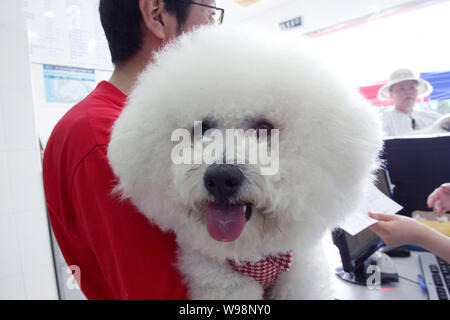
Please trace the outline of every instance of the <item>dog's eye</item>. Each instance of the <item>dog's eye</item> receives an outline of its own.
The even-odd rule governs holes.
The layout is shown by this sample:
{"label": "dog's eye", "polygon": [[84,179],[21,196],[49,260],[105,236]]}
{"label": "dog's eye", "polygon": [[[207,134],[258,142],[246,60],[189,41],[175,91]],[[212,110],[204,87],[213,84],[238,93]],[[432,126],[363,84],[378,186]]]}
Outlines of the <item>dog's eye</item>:
{"label": "dog's eye", "polygon": [[204,135],[206,131],[213,128],[213,127],[212,123],[208,120],[203,120],[202,123],[202,135]]}
{"label": "dog's eye", "polygon": [[193,136],[195,132],[196,132],[200,133],[200,129],[201,131],[201,135],[203,136],[207,130],[212,129],[217,127],[215,121],[214,121],[207,118],[205,120],[204,118],[201,122],[199,121],[196,123],[194,128],[192,128],[191,133]]}
{"label": "dog's eye", "polygon": [[264,121],[258,121],[255,125],[254,129],[256,130],[267,129],[265,130],[269,131],[275,128],[274,127],[272,124],[267,121],[263,120]]}
{"label": "dog's eye", "polygon": [[256,131],[257,136],[259,139],[260,133],[263,130],[265,130],[267,138],[268,137],[271,135],[271,130],[274,129],[274,126],[269,122],[265,120],[261,120],[261,121],[256,122],[253,127]]}

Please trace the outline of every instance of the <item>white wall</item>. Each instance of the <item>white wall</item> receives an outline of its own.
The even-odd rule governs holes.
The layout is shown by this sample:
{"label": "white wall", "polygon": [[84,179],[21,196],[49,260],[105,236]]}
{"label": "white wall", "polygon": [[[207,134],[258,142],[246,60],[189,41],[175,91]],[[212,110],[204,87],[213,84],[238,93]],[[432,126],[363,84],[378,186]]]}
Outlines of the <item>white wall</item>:
{"label": "white wall", "polygon": [[[55,0],[22,0],[23,7],[28,34],[31,85],[32,89],[36,128],[41,142],[44,148],[53,129],[61,118],[82,96],[86,95],[86,91],[80,88],[79,96],[75,92],[73,99],[60,99],[67,102],[56,102],[48,101],[46,94],[46,85],[44,77],[44,64],[75,68],[93,69],[94,73],[95,83],[91,84],[93,89],[98,82],[111,78],[112,70],[109,52],[100,22],[98,11],[98,0],[83,0],[75,2]],[[73,300],[86,299],[76,284],[64,259],[56,241],[53,236],[55,267],[60,299],[67,300]],[[72,91],[74,87],[69,87],[72,83],[66,83],[63,88]]]}
{"label": "white wall", "polygon": [[445,40],[446,32],[449,28],[450,1],[446,0],[272,0],[262,0],[246,8],[239,6],[232,0],[224,0],[225,11],[225,23],[249,23],[277,29],[279,23],[298,16],[302,16],[302,26],[288,31],[300,35],[306,34],[312,35],[317,49],[323,53],[327,62],[345,71],[346,77],[357,86],[367,85],[376,82],[386,80],[391,72],[399,68],[411,68],[417,72],[449,71],[450,67],[448,53],[450,46]]}
{"label": "white wall", "polygon": [[[36,120],[38,133],[44,148],[55,124],[73,105],[84,97],[90,89],[94,89],[96,82],[110,78],[113,67],[110,61],[110,55],[107,42],[102,29],[98,12],[99,0],[84,0],[72,1],[50,0],[21,0],[23,6],[25,21],[27,27],[31,68],[31,79]],[[70,71],[58,71],[53,73],[58,79],[50,80],[44,80],[44,64],[71,69]],[[91,81],[79,80],[80,68],[91,71],[88,77]],[[67,79],[58,78],[63,72]]]}
{"label": "white wall", "polygon": [[[37,130],[43,146],[45,147],[52,131],[56,124],[62,117],[76,102],[68,102],[64,103],[60,102],[47,102],[45,95],[45,88],[43,70],[43,64],[39,63],[31,63],[30,68],[33,97]],[[112,72],[107,70],[95,70],[95,74],[96,84],[103,80],[108,80],[111,76]]]}
{"label": "white wall", "polygon": [[319,37],[314,39],[315,44],[324,52],[331,52],[330,59],[335,63],[345,67],[347,74],[352,76],[355,81],[355,85],[364,85],[379,81],[386,80],[392,71],[401,68],[411,68],[417,72],[425,72],[446,71],[450,70],[450,61],[448,57],[450,45],[446,40],[446,32],[450,27],[450,22],[448,18],[450,11],[450,1],[429,1],[415,10],[405,10],[398,14],[387,16],[381,19],[373,19],[369,22],[361,24]]}
{"label": "white wall", "polygon": [[222,3],[226,10],[225,15],[225,23],[235,24],[236,23],[249,23],[278,28],[278,23],[284,21],[300,16],[303,18],[302,25],[299,29],[304,33],[313,31],[341,23],[370,14],[374,14],[388,8],[407,3],[418,2],[413,0],[261,0],[248,7],[243,7],[235,3],[234,0],[223,0]]}
{"label": "white wall", "polygon": [[43,190],[41,164],[33,109],[28,52],[27,36],[23,22],[21,1],[0,0],[0,68],[1,72],[0,79],[0,299],[58,299],[50,242]]}

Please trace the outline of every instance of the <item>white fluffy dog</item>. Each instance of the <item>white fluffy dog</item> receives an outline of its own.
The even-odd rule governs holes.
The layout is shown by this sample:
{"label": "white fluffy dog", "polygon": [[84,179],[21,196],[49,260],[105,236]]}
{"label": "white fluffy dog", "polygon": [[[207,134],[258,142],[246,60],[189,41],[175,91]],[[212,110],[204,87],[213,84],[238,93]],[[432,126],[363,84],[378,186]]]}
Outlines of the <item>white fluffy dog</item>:
{"label": "white fluffy dog", "polygon": [[[306,45],[307,41],[279,33],[262,32],[249,28],[234,28],[222,26],[201,29],[181,37],[157,55],[154,63],[142,74],[121,115],[114,126],[108,153],[111,165],[119,180],[118,189],[125,198],[130,198],[145,216],[162,229],[175,231],[178,247],[178,267],[183,275],[191,297],[197,299],[330,298],[328,278],[333,269],[325,260],[320,244],[325,232],[351,214],[371,177],[370,172],[375,168],[381,144],[381,127],[377,116],[356,92],[332,73]],[[172,135],[176,129],[205,132],[209,127],[222,131],[226,129],[252,129],[256,132],[278,128],[279,168],[275,174],[262,175],[258,164],[209,164],[203,163],[175,164],[171,156],[176,145]],[[189,150],[198,142],[204,144],[206,137],[189,139]],[[195,121],[202,121],[203,128],[194,128]],[[253,276],[244,273],[249,269]]]}

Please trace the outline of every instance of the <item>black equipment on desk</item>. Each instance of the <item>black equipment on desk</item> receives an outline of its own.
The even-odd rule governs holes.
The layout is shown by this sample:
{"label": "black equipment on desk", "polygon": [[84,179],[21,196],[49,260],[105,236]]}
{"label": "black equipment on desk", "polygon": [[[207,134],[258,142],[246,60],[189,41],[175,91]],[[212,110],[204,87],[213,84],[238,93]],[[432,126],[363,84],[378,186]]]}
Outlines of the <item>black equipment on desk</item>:
{"label": "black equipment on desk", "polygon": [[381,157],[385,162],[391,181],[394,186],[393,191],[393,200],[404,207],[398,214],[411,216],[413,210],[430,210],[427,206],[427,197],[432,191],[443,183],[450,181],[450,135],[443,136],[423,137],[394,138],[384,140],[384,150]]}
{"label": "black equipment on desk", "polygon": [[368,259],[380,248],[385,245],[380,238],[368,228],[360,232],[354,236],[352,236],[344,230],[340,228],[335,228],[332,232],[333,243],[338,247],[340,254],[342,263],[342,267],[337,268],[336,273],[343,279],[350,282],[362,285],[366,285],[368,276],[371,276],[367,272],[367,268],[372,262]]}
{"label": "black equipment on desk", "polygon": [[[332,232],[333,243],[338,247],[340,254],[342,266],[336,269],[337,275],[344,280],[361,285],[367,285],[367,280],[370,275],[368,272],[368,266],[378,264],[374,259],[370,259],[384,244],[382,240],[373,232],[368,228],[365,229],[353,236],[341,228],[335,228]],[[375,183],[376,187],[387,196],[391,198],[391,187],[389,175],[383,167],[374,172],[377,179]],[[382,284],[392,281],[398,281],[398,274],[389,267],[382,270],[380,280]],[[381,260],[386,261],[387,257],[382,257]]]}

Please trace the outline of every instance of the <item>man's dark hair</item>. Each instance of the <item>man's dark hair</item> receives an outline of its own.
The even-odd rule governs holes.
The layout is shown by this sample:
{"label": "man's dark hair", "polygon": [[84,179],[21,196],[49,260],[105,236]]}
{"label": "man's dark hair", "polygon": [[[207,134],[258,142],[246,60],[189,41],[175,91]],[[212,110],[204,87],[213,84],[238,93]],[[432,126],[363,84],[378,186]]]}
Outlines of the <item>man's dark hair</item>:
{"label": "man's dark hair", "polygon": [[[100,0],[99,10],[101,22],[107,39],[111,55],[112,64],[116,64],[125,61],[136,54],[142,48],[142,33],[141,28],[142,16],[139,7],[139,0]],[[175,0],[165,0],[165,9],[176,17],[179,27],[185,23],[188,13],[188,4]]]}

